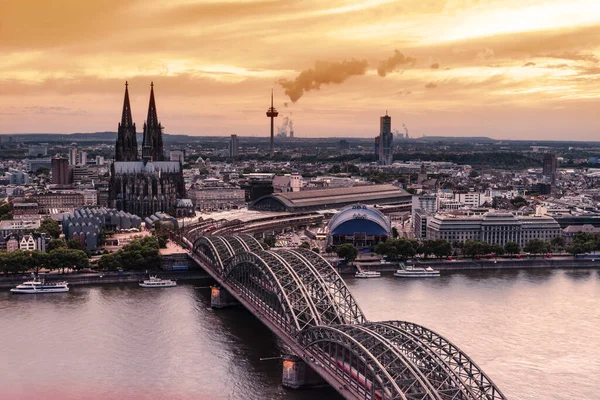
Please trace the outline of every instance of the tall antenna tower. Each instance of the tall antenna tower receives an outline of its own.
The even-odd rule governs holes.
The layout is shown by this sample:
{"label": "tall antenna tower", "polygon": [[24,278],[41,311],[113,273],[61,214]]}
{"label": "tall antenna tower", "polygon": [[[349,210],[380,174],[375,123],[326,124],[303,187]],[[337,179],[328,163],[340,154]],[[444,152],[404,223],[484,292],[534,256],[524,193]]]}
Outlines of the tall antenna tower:
{"label": "tall antenna tower", "polygon": [[269,109],[267,110],[266,114],[270,119],[270,157],[273,158],[274,156],[274,118],[278,116],[278,111],[274,108],[273,103],[273,91],[272,89],[271,98],[271,105]]}

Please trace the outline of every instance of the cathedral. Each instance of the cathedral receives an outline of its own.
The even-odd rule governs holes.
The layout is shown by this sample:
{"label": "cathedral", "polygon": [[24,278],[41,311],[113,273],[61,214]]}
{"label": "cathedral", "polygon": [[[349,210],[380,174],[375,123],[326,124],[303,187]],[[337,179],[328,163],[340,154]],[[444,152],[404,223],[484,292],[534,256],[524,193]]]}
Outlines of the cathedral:
{"label": "cathedral", "polygon": [[150,100],[147,119],[143,127],[142,154],[140,161],[137,143],[136,132],[136,126],[133,122],[129,100],[128,85],[126,82],[124,102],[121,122],[118,127],[118,132],[116,144],[115,160],[111,167],[109,191],[109,202],[111,207],[143,217],[149,216],[157,212],[164,212],[174,215],[180,214],[176,208],[178,203],[185,198],[185,187],[182,170],[182,166],[179,161],[165,161],[162,136],[163,127],[158,120],[153,85],[151,84]]}

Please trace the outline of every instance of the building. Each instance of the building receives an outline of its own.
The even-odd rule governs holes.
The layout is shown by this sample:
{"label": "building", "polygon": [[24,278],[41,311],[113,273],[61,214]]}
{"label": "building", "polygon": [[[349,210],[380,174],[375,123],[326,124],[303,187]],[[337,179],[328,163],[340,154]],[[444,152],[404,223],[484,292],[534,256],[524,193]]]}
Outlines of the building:
{"label": "building", "polygon": [[67,239],[77,239],[90,250],[94,250],[97,248],[99,239],[102,231],[106,229],[115,231],[119,231],[125,229],[140,228],[142,222],[141,218],[135,215],[113,209],[101,208],[81,208],[63,216],[62,225],[62,230]]}
{"label": "building", "polygon": [[87,152],[85,151],[81,151],[79,155],[80,157],[80,159],[79,160],[81,165],[84,166],[87,164]]}
{"label": "building", "polygon": [[29,250],[31,251],[36,250],[36,241],[33,237],[32,235],[24,235],[21,240],[19,244],[19,249],[22,250]]}
{"label": "building", "polygon": [[24,160],[25,165],[28,172],[34,172],[34,173],[40,168],[45,168],[49,170],[50,171],[52,167],[52,162],[50,158],[41,158],[37,159],[28,159]]}
{"label": "building", "polygon": [[361,248],[374,246],[380,241],[385,240],[392,235],[391,220],[375,208],[360,204],[356,204],[343,209],[333,216],[328,225],[328,244],[336,246],[346,243],[350,243],[357,247]]}
{"label": "building", "polygon": [[13,236],[17,238],[22,237],[25,231],[31,231],[39,229],[41,225],[41,218],[32,218],[30,219],[6,220],[0,221],[0,236],[5,237],[9,236]]}
{"label": "building", "polygon": [[374,153],[376,160],[379,160],[380,139],[380,138],[378,135],[374,140]]}
{"label": "building", "polygon": [[76,143],[72,143],[71,147],[69,150],[69,165],[74,166],[78,164],[78,151],[76,145]]}
{"label": "building", "polygon": [[53,158],[51,162],[51,167],[52,181],[51,179],[52,184],[67,185],[71,184],[73,181],[72,173],[69,164],[69,160],[61,158]]}
{"label": "building", "polygon": [[19,249],[19,241],[13,236],[11,236],[6,242],[6,250],[7,252],[14,251]]}
{"label": "building", "polygon": [[84,202],[84,206],[88,207],[89,206],[97,206],[98,204],[98,190],[92,189],[84,189],[84,190],[77,191],[82,194]]}
{"label": "building", "polygon": [[282,176],[278,175],[274,176],[273,181],[273,185],[274,193],[289,192],[296,192],[300,191],[303,185],[303,179],[301,175],[297,174],[286,174]]}
{"label": "building", "polygon": [[412,208],[413,212],[418,209],[421,209],[428,212],[432,213],[436,213],[439,209],[439,204],[440,204],[438,196],[435,194],[428,194],[426,195],[416,196],[412,196]]}
{"label": "building", "polygon": [[84,196],[80,193],[73,191],[56,191],[52,192],[31,195],[31,199],[37,202],[39,206],[39,212],[44,214],[58,212],[68,212],[80,207],[84,207]]}
{"label": "building", "polygon": [[12,215],[14,219],[25,219],[37,215],[39,211],[39,207],[37,203],[33,202],[27,203],[13,203]]}
{"label": "building", "polygon": [[273,182],[275,174],[271,173],[252,173],[246,175],[247,180],[242,186],[245,192],[245,202],[252,202],[258,199],[263,196],[271,194],[274,192]]}
{"label": "building", "polygon": [[393,135],[391,131],[391,117],[387,115],[387,111],[385,116],[380,117],[379,154],[379,163],[383,165],[391,165],[393,161]]}
{"label": "building", "polygon": [[581,233],[591,233],[596,234],[600,233],[600,228],[589,224],[580,225],[579,226],[573,225],[568,226],[563,229],[563,235],[566,241],[567,245],[572,243],[574,238],[576,234]]}
{"label": "building", "polygon": [[414,209],[414,207],[412,211],[413,213],[413,226],[414,230],[415,238],[419,240],[425,240],[427,236],[427,226],[430,220],[435,214],[423,209]]}
{"label": "building", "polygon": [[305,212],[341,208],[358,203],[368,205],[391,205],[404,206],[410,210],[412,196],[406,191],[390,184],[382,185],[369,185],[340,188],[308,190],[298,192],[276,193],[260,197],[249,205],[249,209],[265,211]]}
{"label": "building", "polygon": [[245,193],[244,189],[234,186],[220,180],[213,178],[209,178],[196,183],[189,189],[188,194],[196,209],[200,211],[211,211],[236,209],[245,205]]}
{"label": "building", "polygon": [[42,143],[38,144],[30,145],[28,147],[28,155],[34,157],[48,156],[48,144],[46,143]]}
{"label": "building", "polygon": [[151,215],[157,212],[167,212],[175,215],[176,200],[185,198],[185,186],[180,161],[164,161],[164,155],[162,133],[163,128],[158,119],[154,94],[153,83],[151,89],[147,120],[144,125],[142,149],[142,160],[137,162],[137,148],[130,136],[134,126],[132,120],[127,85],[126,87],[122,118],[117,139],[117,151],[115,157],[115,162],[111,165],[109,191],[109,205],[114,208],[143,217]]}
{"label": "building", "polygon": [[444,215],[438,213],[427,222],[427,231],[426,238],[432,240],[443,239],[453,242],[465,242],[469,240],[483,241],[490,244],[498,244],[503,246],[510,241],[516,242],[523,247],[529,241],[533,239],[539,239],[548,241],[561,234],[561,228],[554,218],[546,216],[516,216],[510,213],[488,212],[483,214],[455,215],[448,214]]}
{"label": "building", "polygon": [[171,150],[169,153],[169,160],[172,161],[176,161],[181,163],[182,165],[185,161],[185,151],[183,150]]}
{"label": "building", "polygon": [[20,186],[29,183],[29,175],[27,172],[18,170],[13,168],[9,168],[8,172],[5,173],[5,177],[7,178],[8,182],[8,184]]}
{"label": "building", "polygon": [[237,135],[233,134],[232,133],[229,143],[229,157],[233,158],[238,156],[239,154],[239,143]]}
{"label": "building", "polygon": [[543,159],[543,175],[551,178],[552,182],[554,182],[556,178],[557,167],[558,163],[556,154],[550,153],[545,153]]}

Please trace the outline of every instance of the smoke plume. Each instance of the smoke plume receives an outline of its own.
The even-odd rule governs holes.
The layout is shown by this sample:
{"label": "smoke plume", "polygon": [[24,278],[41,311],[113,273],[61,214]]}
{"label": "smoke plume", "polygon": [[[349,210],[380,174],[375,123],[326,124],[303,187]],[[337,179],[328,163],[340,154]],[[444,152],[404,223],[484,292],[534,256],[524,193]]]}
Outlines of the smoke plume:
{"label": "smoke plume", "polygon": [[351,77],[365,74],[368,64],[366,60],[351,59],[338,62],[316,61],[314,68],[308,69],[301,72],[294,80],[281,79],[277,82],[284,88],[285,93],[293,103],[297,102],[302,96],[306,92],[320,89],[321,85],[334,83],[339,84]]}
{"label": "smoke plume", "polygon": [[396,68],[401,65],[408,64],[414,65],[416,63],[416,59],[412,57],[408,56],[404,56],[399,50],[395,50],[394,55],[386,59],[381,61],[377,70],[380,77],[385,77],[389,73],[393,72]]}

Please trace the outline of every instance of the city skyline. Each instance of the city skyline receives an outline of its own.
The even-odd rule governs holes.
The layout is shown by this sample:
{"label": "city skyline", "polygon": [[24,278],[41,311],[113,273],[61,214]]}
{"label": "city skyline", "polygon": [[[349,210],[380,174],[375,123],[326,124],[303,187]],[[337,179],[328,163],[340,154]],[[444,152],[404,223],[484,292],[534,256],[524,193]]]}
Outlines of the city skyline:
{"label": "city skyline", "polygon": [[271,87],[275,92],[275,106],[283,117],[292,116],[298,137],[374,137],[378,132],[377,120],[387,108],[394,119],[392,129],[402,131],[405,122],[412,136],[487,136],[500,139],[552,139],[595,140],[598,132],[594,116],[600,90],[600,4],[589,0],[513,1],[436,1],[432,2],[375,0],[359,2],[338,0],[321,4],[299,1],[288,3],[246,0],[192,2],[188,0],[85,3],[63,0],[50,4],[24,1],[0,4],[2,40],[0,46],[6,55],[0,63],[0,134],[115,131],[121,111],[124,82],[129,81],[133,121],[143,121],[150,82],[154,81],[167,134],[269,136],[268,125],[264,118]]}

